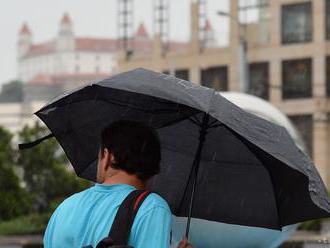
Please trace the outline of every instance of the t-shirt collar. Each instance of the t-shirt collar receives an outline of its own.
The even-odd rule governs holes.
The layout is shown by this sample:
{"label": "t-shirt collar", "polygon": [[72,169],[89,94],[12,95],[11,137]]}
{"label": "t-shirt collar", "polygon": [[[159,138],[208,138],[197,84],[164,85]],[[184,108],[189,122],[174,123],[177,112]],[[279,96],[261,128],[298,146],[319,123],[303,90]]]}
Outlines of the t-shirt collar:
{"label": "t-shirt collar", "polygon": [[94,190],[101,191],[107,191],[105,192],[114,191],[130,190],[134,190],[137,189],[133,186],[128,184],[102,184],[96,183],[93,188]]}

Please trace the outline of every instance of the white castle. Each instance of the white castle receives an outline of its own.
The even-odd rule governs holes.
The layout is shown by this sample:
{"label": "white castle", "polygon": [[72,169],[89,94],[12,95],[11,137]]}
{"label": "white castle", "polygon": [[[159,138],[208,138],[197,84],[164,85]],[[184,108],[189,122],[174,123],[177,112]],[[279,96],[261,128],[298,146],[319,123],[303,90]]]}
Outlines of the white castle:
{"label": "white castle", "polygon": [[[111,74],[116,66],[115,53],[117,49],[117,40],[108,38],[100,38],[76,37],[74,33],[73,24],[68,14],[64,14],[60,22],[58,34],[55,38],[49,41],[38,44],[33,44],[33,35],[26,22],[22,27],[20,31],[17,46],[17,75],[20,80],[27,83],[38,83],[49,84],[64,83],[71,80],[76,81],[82,81],[105,77]],[[143,36],[146,40],[150,39],[145,31],[143,25],[139,31],[135,34],[138,36]]]}
{"label": "white castle", "polygon": [[[30,29],[26,23],[22,25],[17,44],[17,77],[24,82],[31,84],[42,84],[46,85],[61,84],[68,84],[72,86],[83,82],[106,77],[114,73],[117,65],[116,53],[119,51],[119,39],[107,38],[76,37],[74,33],[73,23],[67,12],[61,19],[57,36],[52,40],[38,44],[33,43],[33,35]],[[151,53],[153,48],[152,39],[148,34],[143,24],[140,24],[134,35],[133,46],[134,54],[142,54]],[[187,48],[188,44],[186,43],[170,41],[170,47],[173,52],[181,52]],[[206,30],[207,28],[207,46],[212,46],[215,40],[212,28],[207,20]]]}
{"label": "white castle", "polygon": [[[60,21],[57,35],[51,40],[40,43],[33,43],[33,34],[27,23],[23,24],[19,32],[17,46],[17,78],[24,82],[23,93],[24,97],[23,102],[13,103],[0,103],[0,125],[6,127],[15,134],[26,124],[30,124],[37,119],[32,114],[40,108],[53,97],[67,91],[92,81],[108,77],[116,72],[118,64],[119,40],[114,38],[76,37],[74,31],[73,22],[68,14],[64,14]],[[132,45],[134,56],[142,57],[153,52],[154,46],[154,39],[148,33],[143,24],[140,24],[134,34]],[[189,47],[189,43],[185,42],[181,42],[169,41],[169,51],[176,53],[185,52]],[[214,46],[214,34],[209,22],[207,22],[206,29],[207,41],[206,46]]]}

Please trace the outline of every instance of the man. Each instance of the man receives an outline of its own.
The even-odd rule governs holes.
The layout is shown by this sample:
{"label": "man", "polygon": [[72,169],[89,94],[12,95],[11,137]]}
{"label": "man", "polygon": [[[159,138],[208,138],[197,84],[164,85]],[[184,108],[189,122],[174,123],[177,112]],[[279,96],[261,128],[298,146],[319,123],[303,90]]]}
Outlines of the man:
{"label": "man", "polygon": [[[160,143],[156,132],[150,128],[140,123],[131,121],[117,121],[110,125],[101,132],[101,143],[98,162],[97,182],[93,187],[73,195],[61,203],[52,216],[47,227],[44,238],[44,247],[51,248],[82,247],[88,245],[96,246],[98,242],[107,236],[119,207],[122,202],[129,193],[136,189],[144,189],[147,180],[158,173],[160,169]],[[128,244],[136,248],[170,248],[171,212],[167,203],[158,195],[153,193],[148,196],[142,204],[135,218],[131,231]],[[179,248],[191,247],[185,239],[179,243]]]}

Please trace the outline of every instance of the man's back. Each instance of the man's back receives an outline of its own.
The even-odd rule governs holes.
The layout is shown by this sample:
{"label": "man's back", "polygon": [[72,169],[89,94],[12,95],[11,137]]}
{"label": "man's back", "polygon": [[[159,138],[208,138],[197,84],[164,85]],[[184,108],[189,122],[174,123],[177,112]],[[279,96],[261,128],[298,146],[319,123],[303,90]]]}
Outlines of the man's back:
{"label": "man's back", "polygon": [[[57,208],[48,224],[44,239],[44,243],[45,247],[59,247],[63,248],[70,247],[81,247],[87,245],[93,245],[94,248],[100,240],[107,236],[119,207],[122,202],[129,193],[135,189],[133,186],[125,184],[110,185],[102,184],[96,184],[96,185],[82,192],[76,194],[67,199]],[[146,248],[151,247],[164,248],[168,248],[170,241],[171,213],[167,203],[159,196],[155,194],[151,194],[146,199],[141,206],[133,224],[129,240],[129,244],[136,248]]]}

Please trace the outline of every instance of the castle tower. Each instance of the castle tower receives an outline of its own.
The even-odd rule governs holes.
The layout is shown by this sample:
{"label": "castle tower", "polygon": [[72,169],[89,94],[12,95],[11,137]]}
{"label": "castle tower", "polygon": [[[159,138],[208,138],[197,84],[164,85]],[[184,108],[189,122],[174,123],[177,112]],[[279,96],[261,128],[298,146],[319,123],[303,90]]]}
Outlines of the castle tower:
{"label": "castle tower", "polygon": [[73,29],[73,25],[71,19],[67,13],[65,13],[62,18],[60,22],[59,31],[58,36],[56,42],[56,47],[58,51],[63,51],[61,52],[68,51],[74,51],[75,41]]}
{"label": "castle tower", "polygon": [[19,36],[17,46],[17,52],[18,58],[20,58],[26,55],[30,48],[32,44],[32,34],[27,24],[28,23],[24,23],[21,28],[19,32]]}
{"label": "castle tower", "polygon": [[134,36],[134,39],[140,41],[149,40],[149,36],[143,23],[141,23],[138,28]]}

